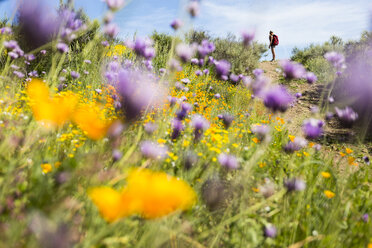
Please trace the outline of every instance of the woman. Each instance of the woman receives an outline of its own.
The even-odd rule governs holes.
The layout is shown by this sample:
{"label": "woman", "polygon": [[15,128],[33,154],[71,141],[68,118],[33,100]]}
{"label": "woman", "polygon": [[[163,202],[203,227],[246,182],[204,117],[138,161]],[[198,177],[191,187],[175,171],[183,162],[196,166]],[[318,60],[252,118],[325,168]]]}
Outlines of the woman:
{"label": "woman", "polygon": [[274,35],[273,31],[270,31],[269,34],[269,38],[270,42],[269,49],[271,48],[272,56],[272,58],[271,62],[274,61],[275,61],[275,49],[276,45],[274,41],[274,37],[275,33]]}

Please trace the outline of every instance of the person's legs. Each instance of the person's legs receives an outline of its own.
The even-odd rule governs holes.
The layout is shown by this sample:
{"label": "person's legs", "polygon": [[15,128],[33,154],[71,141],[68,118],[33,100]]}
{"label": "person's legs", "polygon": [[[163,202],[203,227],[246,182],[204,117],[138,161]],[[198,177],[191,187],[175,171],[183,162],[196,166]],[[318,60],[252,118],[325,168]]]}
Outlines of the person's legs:
{"label": "person's legs", "polygon": [[272,55],[272,61],[275,61],[275,47],[273,46],[271,47]]}

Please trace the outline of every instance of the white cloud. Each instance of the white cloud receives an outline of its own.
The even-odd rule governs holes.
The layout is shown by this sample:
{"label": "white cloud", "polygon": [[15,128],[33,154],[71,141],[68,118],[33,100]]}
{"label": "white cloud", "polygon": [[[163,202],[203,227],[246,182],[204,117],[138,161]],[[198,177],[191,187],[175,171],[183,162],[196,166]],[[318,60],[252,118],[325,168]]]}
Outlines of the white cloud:
{"label": "white cloud", "polygon": [[366,1],[336,1],[332,0],[314,1],[264,1],[222,0],[203,0],[203,14],[197,26],[208,30],[217,35],[225,35],[228,31],[239,35],[240,31],[245,28],[255,27],[257,31],[257,37],[258,41],[267,43],[269,30],[274,30],[280,37],[281,44],[287,46],[300,46],[314,42],[314,43],[321,42],[328,40],[331,35],[336,35],[340,36],[344,39],[354,39],[359,37],[360,33],[368,28],[369,6]]}

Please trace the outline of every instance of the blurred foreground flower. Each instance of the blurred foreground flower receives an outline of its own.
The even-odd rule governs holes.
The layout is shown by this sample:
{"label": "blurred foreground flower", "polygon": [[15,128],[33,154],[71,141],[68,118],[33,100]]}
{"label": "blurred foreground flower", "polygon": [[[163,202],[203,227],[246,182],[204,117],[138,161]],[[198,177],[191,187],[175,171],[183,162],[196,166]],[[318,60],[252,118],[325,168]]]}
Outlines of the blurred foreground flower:
{"label": "blurred foreground flower", "polygon": [[89,196],[94,203],[98,208],[105,221],[112,222],[124,217],[137,214],[145,218],[150,219],[162,217],[172,213],[178,210],[188,210],[196,201],[196,195],[194,191],[186,182],[175,177],[170,176],[162,172],[155,172],[145,169],[134,169],[128,174],[126,187],[120,192],[108,187],[98,187],[94,188],[89,191]]}

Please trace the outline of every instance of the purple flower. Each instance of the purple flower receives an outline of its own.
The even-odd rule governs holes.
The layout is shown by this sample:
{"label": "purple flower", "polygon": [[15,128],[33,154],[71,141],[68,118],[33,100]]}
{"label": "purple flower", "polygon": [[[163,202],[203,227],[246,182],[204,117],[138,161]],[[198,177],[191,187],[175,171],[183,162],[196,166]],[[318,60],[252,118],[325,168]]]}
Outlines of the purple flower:
{"label": "purple flower", "polygon": [[196,72],[195,70],[195,75],[198,76],[202,76],[203,74],[203,72],[199,70],[197,70]]}
{"label": "purple flower", "polygon": [[362,220],[366,223],[368,223],[369,219],[369,215],[367,213],[362,216]]}
{"label": "purple flower", "polygon": [[204,69],[203,72],[206,76],[207,75],[209,74],[209,70],[208,69]]}
{"label": "purple flower", "polygon": [[306,184],[302,179],[296,178],[291,178],[293,179],[288,179],[284,181],[284,186],[287,188],[288,192],[297,191],[301,191],[305,190],[306,186]]}
{"label": "purple flower", "polygon": [[181,82],[185,84],[189,84],[191,82],[188,78],[184,78],[180,80],[182,81]]}
{"label": "purple flower", "polygon": [[218,118],[222,120],[226,129],[228,129],[231,125],[234,119],[234,116],[233,116],[229,114],[225,113],[226,114],[218,115]]}
{"label": "purple flower", "polygon": [[293,101],[293,97],[289,94],[285,87],[281,86],[275,86],[271,88],[270,88],[263,93],[263,97],[264,103],[265,106],[270,109],[274,112],[278,111],[283,112],[285,112],[289,106]]}
{"label": "purple flower", "polygon": [[228,61],[224,60],[219,60],[221,61],[217,61],[215,65],[216,73],[218,76],[222,78],[223,76],[227,76],[230,70],[231,66],[231,65]]}
{"label": "purple flower", "polygon": [[230,74],[230,76],[229,76],[231,81],[234,83],[237,83],[240,79],[240,77],[239,76],[234,74]]}
{"label": "purple flower", "polygon": [[102,41],[101,44],[102,46],[107,47],[110,45],[108,41],[104,40],[106,41]]}
{"label": "purple flower", "polygon": [[351,127],[358,118],[358,115],[352,108],[348,107],[344,108],[346,109],[340,109],[336,107],[335,110],[337,116],[341,122],[341,124],[345,127]]}
{"label": "purple flower", "polygon": [[176,97],[172,97],[170,96],[169,95],[168,100],[170,104],[170,107],[174,106],[177,102],[177,98]]}
{"label": "purple flower", "polygon": [[370,165],[370,160],[368,156],[364,156],[363,158],[364,162],[368,165]]}
{"label": "purple flower", "polygon": [[4,45],[5,48],[13,50],[14,49],[19,48],[18,42],[14,40],[9,40],[11,41],[4,41],[3,45]]}
{"label": "purple flower", "polygon": [[176,118],[174,120],[173,118],[172,125],[172,132],[171,139],[173,140],[178,138],[183,130],[184,130],[184,124],[183,126],[182,121]]}
{"label": "purple flower", "polygon": [[215,50],[215,46],[213,42],[209,42],[208,40],[203,40],[201,44],[202,45],[199,45],[197,49],[198,49],[198,53],[201,59],[202,58],[203,58],[214,51]]}
{"label": "purple flower", "polygon": [[164,68],[160,68],[159,71],[160,74],[165,74],[166,73],[166,69]]}
{"label": "purple flower", "polygon": [[328,122],[330,120],[334,117],[334,113],[330,112],[327,112],[325,118]]}
{"label": "purple flower", "polygon": [[190,60],[191,64],[198,65],[199,64],[199,60],[197,58],[193,58]]}
{"label": "purple flower", "polygon": [[344,61],[345,63],[345,57],[341,54],[334,51],[330,52],[329,52],[324,55],[324,58],[328,60],[335,68],[339,70],[344,68],[345,66]]}
{"label": "purple flower", "polygon": [[199,15],[200,9],[199,2],[195,0],[192,0],[187,7],[187,9],[189,13],[192,17],[195,17]]}
{"label": "purple flower", "polygon": [[91,61],[89,60],[84,60],[84,63],[89,64],[91,64]]}
{"label": "purple flower", "polygon": [[199,140],[201,137],[204,131],[209,128],[209,123],[203,116],[199,115],[195,115],[192,117],[192,121],[191,123],[194,129],[195,140]]}
{"label": "purple flower", "polygon": [[177,111],[176,115],[179,120],[183,120],[185,118],[192,108],[192,106],[190,104],[186,103],[182,103],[181,106],[181,110]]}
{"label": "purple flower", "polygon": [[308,72],[305,77],[306,77],[307,82],[310,84],[312,84],[317,81],[317,76],[312,72]]}
{"label": "purple flower", "polygon": [[41,49],[40,54],[44,55],[48,52],[46,50],[42,50]]}
{"label": "purple flower", "polygon": [[218,93],[217,92],[214,96],[214,98],[218,99],[221,98],[221,95]]}
{"label": "purple flower", "polygon": [[254,133],[257,137],[258,139],[263,140],[264,140],[264,139],[266,135],[270,130],[270,127],[267,125],[260,125],[256,124],[251,127],[252,133]]}
{"label": "purple flower", "polygon": [[183,24],[181,20],[177,19],[176,19],[172,21],[170,25],[174,30],[178,30],[179,28],[183,26]]}
{"label": "purple flower", "polygon": [[112,155],[113,161],[116,162],[120,160],[122,156],[122,154],[119,150],[115,149],[114,151],[113,149]]}
{"label": "purple flower", "polygon": [[24,55],[25,59],[29,61],[32,61],[36,59],[36,57],[32,54],[28,54]]}
{"label": "purple flower", "polygon": [[4,28],[0,28],[0,34],[8,34],[6,35],[11,34],[12,34],[12,29],[9,27],[2,27]]}
{"label": "purple flower", "polygon": [[191,45],[191,46],[181,43],[182,44],[178,44],[176,48],[176,53],[180,59],[184,62],[186,62],[190,61],[190,60],[194,54],[196,50],[196,49],[195,45]]}
{"label": "purple flower", "polygon": [[255,37],[255,31],[244,31],[242,32],[243,44],[245,46],[250,46],[253,41]]}
{"label": "purple flower", "polygon": [[228,169],[237,169],[239,166],[239,164],[235,156],[226,154],[225,153],[221,153],[218,157],[218,160],[220,164],[224,167]]}
{"label": "purple flower", "polygon": [[283,71],[285,78],[289,80],[294,79],[299,79],[304,77],[306,72],[306,71],[302,65],[288,60],[282,60],[280,64],[283,70]]}
{"label": "purple flower", "polygon": [[38,72],[34,70],[34,71],[29,72],[28,75],[30,77],[39,77]]}
{"label": "purple flower", "polygon": [[297,98],[298,99],[302,97],[302,93],[298,92],[295,94],[296,99]]}
{"label": "purple flower", "polygon": [[124,113],[127,121],[131,122],[138,118],[143,111],[153,109],[151,108],[160,103],[163,98],[163,88],[159,85],[155,83],[153,77],[150,76],[153,75],[136,69],[121,69],[118,75],[118,81],[116,87],[117,91],[121,98],[121,106]]}
{"label": "purple flower", "polygon": [[131,48],[133,49],[136,54],[145,58],[148,60],[152,59],[155,55],[155,51],[153,47],[152,46],[153,42],[151,39],[147,39],[137,38],[134,43],[129,41],[126,42],[126,45]]}
{"label": "purple flower", "polygon": [[13,74],[17,76],[19,78],[24,78],[25,74],[21,72],[17,71],[13,71]]}
{"label": "purple flower", "polygon": [[307,146],[308,143],[307,140],[304,139],[300,137],[294,137],[296,138],[292,141],[294,142],[290,141],[283,147],[283,148],[285,152],[290,153],[294,153],[292,152],[298,151]]}
{"label": "purple flower", "polygon": [[124,4],[124,0],[105,0],[107,4],[107,5],[111,10],[115,11],[121,8]]}
{"label": "purple flower", "polygon": [[158,126],[154,123],[149,122],[145,124],[144,129],[146,133],[151,135],[152,134],[157,130]]}
{"label": "purple flower", "polygon": [[264,231],[264,236],[268,238],[275,238],[277,234],[277,230],[276,227],[270,224],[270,225],[265,226]]}
{"label": "purple flower", "polygon": [[79,73],[75,71],[71,71],[71,73],[70,74],[73,79],[77,79],[81,76],[80,75]]}
{"label": "purple flower", "polygon": [[117,24],[113,23],[109,23],[105,25],[103,29],[104,33],[108,36],[112,38],[114,38],[119,32],[119,28]]}
{"label": "purple flower", "polygon": [[323,129],[324,123],[323,121],[311,118],[304,121],[302,128],[306,138],[311,139],[315,139],[320,137],[323,133]]}
{"label": "purple flower", "polygon": [[156,160],[160,160],[164,159],[167,155],[168,149],[166,146],[157,144],[153,142],[149,141],[143,141],[140,146],[141,153],[147,158],[148,158]]}
{"label": "purple flower", "polygon": [[256,69],[255,70],[254,68],[253,73],[255,77],[259,77],[259,76],[263,75],[264,71],[264,70],[258,68]]}
{"label": "purple flower", "polygon": [[33,48],[39,47],[48,42],[55,37],[58,31],[61,24],[61,19],[53,9],[49,8],[47,1],[41,0],[24,0],[19,4],[18,15],[18,19],[21,33],[29,45]]}
{"label": "purple flower", "polygon": [[67,53],[69,50],[69,46],[66,44],[61,42],[57,44],[57,50],[62,53]]}

